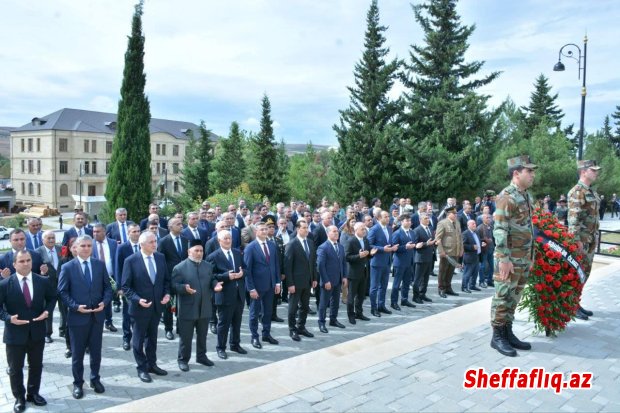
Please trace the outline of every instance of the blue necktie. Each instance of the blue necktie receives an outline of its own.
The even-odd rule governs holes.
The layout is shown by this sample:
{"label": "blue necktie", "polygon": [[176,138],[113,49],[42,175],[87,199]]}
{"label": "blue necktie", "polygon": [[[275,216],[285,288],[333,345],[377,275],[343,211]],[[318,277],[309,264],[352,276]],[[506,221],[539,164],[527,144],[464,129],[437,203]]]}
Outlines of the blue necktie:
{"label": "blue necktie", "polygon": [[235,268],[233,258],[231,254],[231,251],[228,251],[228,260],[231,268],[234,272]]}
{"label": "blue necktie", "polygon": [[85,280],[89,287],[91,286],[92,281],[91,276],[91,272],[88,263],[88,261],[84,261],[83,263],[84,267],[84,276]]}
{"label": "blue necktie", "polygon": [[138,247],[138,246],[136,243],[134,246],[134,253],[138,253],[139,252]]}
{"label": "blue necktie", "polygon": [[35,249],[39,247],[40,245],[38,237],[38,234],[35,234],[33,237],[34,243],[34,247]]}
{"label": "blue necktie", "polygon": [[180,237],[176,237],[176,244],[177,250],[180,256],[182,253],[182,249],[180,241]]}
{"label": "blue necktie", "polygon": [[147,258],[148,262],[149,272],[149,276],[150,278],[152,283],[155,284],[156,272],[156,271],[152,258],[152,256],[148,256]]}
{"label": "blue necktie", "polygon": [[125,223],[122,223],[122,229],[121,233],[122,241],[123,243],[127,241],[126,232]]}

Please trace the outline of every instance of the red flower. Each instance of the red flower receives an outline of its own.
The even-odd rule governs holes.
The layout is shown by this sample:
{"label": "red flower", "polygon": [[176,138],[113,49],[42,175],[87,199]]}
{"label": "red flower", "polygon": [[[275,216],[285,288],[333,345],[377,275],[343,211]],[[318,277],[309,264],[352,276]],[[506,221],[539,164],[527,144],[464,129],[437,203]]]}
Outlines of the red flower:
{"label": "red flower", "polygon": [[536,238],[536,242],[538,243],[542,243],[543,242],[543,238],[539,236]]}
{"label": "red flower", "polygon": [[555,252],[553,251],[547,251],[545,255],[546,255],[547,258],[551,259],[555,258]]}
{"label": "red flower", "polygon": [[553,281],[553,276],[549,274],[548,273],[545,277],[545,281],[549,283]]}
{"label": "red flower", "polygon": [[558,280],[556,280],[552,283],[554,283],[554,287],[557,288],[558,288],[563,284]]}
{"label": "red flower", "polygon": [[538,291],[539,291],[539,292],[543,290],[544,286],[541,284],[535,284],[534,288]]}

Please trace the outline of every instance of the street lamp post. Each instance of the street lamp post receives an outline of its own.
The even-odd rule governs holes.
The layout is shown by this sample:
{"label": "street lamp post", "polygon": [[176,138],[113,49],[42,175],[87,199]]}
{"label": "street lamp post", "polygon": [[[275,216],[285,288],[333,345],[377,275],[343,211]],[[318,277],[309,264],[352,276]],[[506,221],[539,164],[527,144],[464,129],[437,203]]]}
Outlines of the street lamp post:
{"label": "street lamp post", "polygon": [[[562,56],[576,60],[578,63],[578,78],[580,78],[581,72],[583,70],[581,97],[581,106],[580,125],[578,141],[578,160],[582,160],[583,152],[584,124],[586,91],[586,66],[587,44],[587,36],[584,36],[583,45],[583,56],[581,49],[578,45],[571,43],[565,44],[559,51],[558,61],[553,68],[554,71],[564,71],[565,67],[561,60]],[[578,50],[578,57],[574,57],[574,49]],[[581,64],[582,56],[583,58],[583,67]],[[569,48],[565,51],[563,50]]]}

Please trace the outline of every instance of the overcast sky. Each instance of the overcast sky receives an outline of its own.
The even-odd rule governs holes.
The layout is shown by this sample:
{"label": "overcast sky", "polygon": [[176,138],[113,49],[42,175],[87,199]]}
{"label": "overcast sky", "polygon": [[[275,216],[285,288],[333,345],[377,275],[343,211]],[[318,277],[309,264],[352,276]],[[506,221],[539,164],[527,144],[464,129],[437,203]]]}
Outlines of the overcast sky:
{"label": "overcast sky", "polygon": [[[331,126],[338,121],[338,110],[348,107],[349,97],[346,87],[353,84],[353,67],[362,55],[368,0],[256,0],[250,1],[146,0],[144,11],[146,89],[153,117],[199,123],[202,118],[215,134],[226,135],[231,122],[237,120],[243,129],[258,130],[261,96],[266,92],[271,100],[276,138],[292,143],[338,144]],[[2,21],[0,28],[0,126],[20,126],[64,107],[116,113],[134,1],[120,0],[3,0],[0,6]],[[535,78],[542,72],[549,78],[553,91],[560,94],[558,102],[566,114],[565,122],[579,125],[580,87],[577,62],[565,59],[566,72],[552,72],[560,47],[568,42],[582,45],[585,32],[588,36],[586,130],[591,132],[601,127],[604,117],[620,105],[620,3],[616,0],[507,1],[495,0],[462,0],[457,7],[464,24],[477,24],[466,58],[486,61],[482,74],[501,69],[503,75],[482,91],[492,96],[491,105],[497,105],[509,95],[519,105],[527,105]],[[381,23],[389,27],[385,35],[393,57],[406,58],[412,44],[422,44],[422,33],[414,19],[409,0],[379,0]],[[396,86],[393,96],[402,91]]]}

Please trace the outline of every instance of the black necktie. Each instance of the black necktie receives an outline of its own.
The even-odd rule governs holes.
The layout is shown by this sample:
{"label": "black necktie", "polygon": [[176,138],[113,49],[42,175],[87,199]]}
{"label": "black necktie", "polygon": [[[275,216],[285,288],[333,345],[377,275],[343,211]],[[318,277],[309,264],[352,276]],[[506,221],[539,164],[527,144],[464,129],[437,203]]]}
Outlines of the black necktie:
{"label": "black necktie", "polygon": [[235,268],[233,258],[231,254],[231,252],[229,249],[228,254],[228,260],[231,268],[234,272]]}

